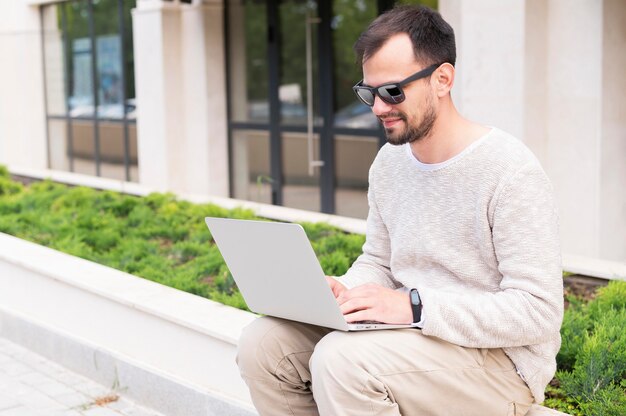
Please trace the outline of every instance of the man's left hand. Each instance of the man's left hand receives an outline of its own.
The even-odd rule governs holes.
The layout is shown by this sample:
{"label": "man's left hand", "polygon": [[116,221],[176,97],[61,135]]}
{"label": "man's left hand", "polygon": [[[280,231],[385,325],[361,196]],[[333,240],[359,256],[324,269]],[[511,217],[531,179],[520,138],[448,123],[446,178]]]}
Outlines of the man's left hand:
{"label": "man's left hand", "polygon": [[368,283],[345,291],[338,296],[337,300],[347,322],[368,321],[376,321],[391,324],[408,324],[413,321],[413,317],[409,294],[404,292],[397,291],[372,283]]}

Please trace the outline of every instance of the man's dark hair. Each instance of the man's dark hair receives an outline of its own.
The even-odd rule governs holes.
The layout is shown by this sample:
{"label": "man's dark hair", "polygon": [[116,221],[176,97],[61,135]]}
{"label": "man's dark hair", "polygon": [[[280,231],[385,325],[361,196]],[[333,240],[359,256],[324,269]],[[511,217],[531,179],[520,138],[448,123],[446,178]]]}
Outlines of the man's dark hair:
{"label": "man's dark hair", "polygon": [[408,34],[411,39],[416,60],[426,65],[439,64],[447,62],[455,66],[456,54],[456,49],[454,32],[452,28],[441,16],[437,11],[424,6],[398,6],[377,17],[360,36],[353,47],[357,57],[357,61],[360,65],[378,51],[389,38],[397,34],[404,33]]}

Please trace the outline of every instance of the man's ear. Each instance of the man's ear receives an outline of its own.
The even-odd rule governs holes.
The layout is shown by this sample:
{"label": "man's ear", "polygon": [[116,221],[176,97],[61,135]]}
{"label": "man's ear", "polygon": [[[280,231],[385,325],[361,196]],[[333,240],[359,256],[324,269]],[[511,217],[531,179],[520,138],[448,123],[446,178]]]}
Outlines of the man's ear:
{"label": "man's ear", "polygon": [[450,63],[445,63],[440,65],[432,75],[432,78],[437,96],[441,98],[449,93],[454,83],[455,69]]}

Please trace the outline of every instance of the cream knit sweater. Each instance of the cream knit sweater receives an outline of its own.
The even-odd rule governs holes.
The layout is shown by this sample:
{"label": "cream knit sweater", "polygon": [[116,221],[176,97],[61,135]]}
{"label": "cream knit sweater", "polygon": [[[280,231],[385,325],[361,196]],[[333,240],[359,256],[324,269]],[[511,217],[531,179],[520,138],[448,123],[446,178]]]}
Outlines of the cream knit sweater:
{"label": "cream knit sweater", "polygon": [[374,282],[389,288],[417,288],[423,301],[423,334],[436,337],[461,346],[480,348],[503,348],[529,386],[536,402],[543,401],[545,387],[553,376],[556,368],[555,357],[560,347],[560,328],[563,312],[563,289],[557,213],[550,183],[536,158],[521,142],[496,128],[452,160],[439,166],[421,164],[411,155],[409,145],[398,146],[384,145],[371,166],[369,177],[367,232],[362,254],[340,281],[348,287]]}

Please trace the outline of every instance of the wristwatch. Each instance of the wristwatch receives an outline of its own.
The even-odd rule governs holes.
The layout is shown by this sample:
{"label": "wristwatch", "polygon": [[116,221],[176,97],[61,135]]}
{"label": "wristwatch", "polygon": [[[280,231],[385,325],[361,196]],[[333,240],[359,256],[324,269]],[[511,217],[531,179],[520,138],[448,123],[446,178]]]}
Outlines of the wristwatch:
{"label": "wristwatch", "polygon": [[418,323],[421,321],[422,309],[422,304],[421,299],[417,290],[418,289],[412,288],[409,293],[413,315],[413,323]]}

